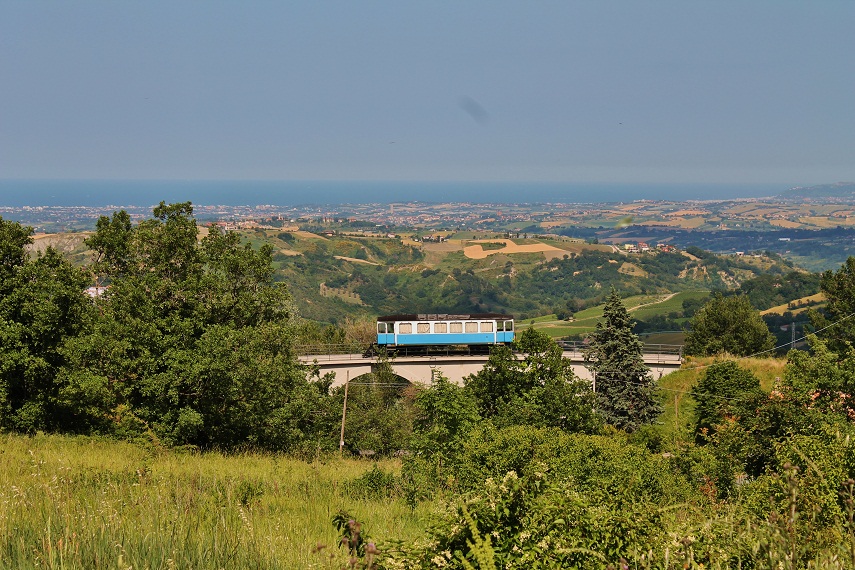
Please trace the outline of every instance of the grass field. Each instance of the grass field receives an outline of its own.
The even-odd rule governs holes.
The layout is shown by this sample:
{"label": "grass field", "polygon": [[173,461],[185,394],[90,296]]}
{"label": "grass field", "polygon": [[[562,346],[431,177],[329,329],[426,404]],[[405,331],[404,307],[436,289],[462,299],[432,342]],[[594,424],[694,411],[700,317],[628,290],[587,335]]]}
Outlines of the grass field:
{"label": "grass field", "polygon": [[330,518],[342,508],[364,524],[364,531],[382,547],[384,540],[421,537],[432,503],[424,503],[413,511],[400,499],[367,498],[349,493],[347,483],[376,465],[389,473],[400,470],[399,462],[389,460],[377,462],[346,459],[306,462],[282,456],[246,454],[229,456],[216,453],[195,454],[152,449],[120,442],[79,437],[3,435],[0,456],[0,526],[0,568],[259,568],[343,568],[341,555],[333,564],[328,557],[312,552],[318,543],[330,546],[324,552],[336,552],[337,537]]}
{"label": "grass field", "polygon": [[[282,455],[199,453],[86,437],[36,435],[32,437],[4,434],[0,436],[0,568],[88,569],[257,568],[335,569],[348,567],[330,519],[342,509],[361,522],[365,533],[383,549],[393,548],[392,540],[416,541],[423,537],[432,517],[443,510],[443,497],[434,497],[412,509],[400,498],[369,497],[352,482],[377,466],[387,473],[400,473],[399,460],[370,461],[329,457],[305,461]],[[665,409],[658,422],[665,440],[689,439],[694,419],[693,388],[714,359],[689,359],[684,369],[659,379]],[[738,363],[758,376],[765,391],[774,387],[775,378],[783,376],[785,359],[740,359]],[[326,547],[318,554],[318,544]]]}
{"label": "grass field", "polygon": [[643,342],[649,344],[659,344],[682,345],[685,343],[685,339],[686,333],[683,331],[664,331],[660,332],[649,333],[638,335]]}
{"label": "grass field", "polygon": [[[603,318],[603,305],[582,310],[576,313],[573,321],[557,320],[554,314],[518,322],[517,328],[523,330],[531,326],[545,333],[554,338],[558,338],[570,335],[586,334],[596,329],[596,323]],[[670,295],[645,295],[628,297],[622,301],[634,320],[644,320],[657,315],[664,315],[682,310],[683,300],[707,297],[709,291],[686,291]],[[670,342],[654,341],[669,344]]]}
{"label": "grass field", "polygon": [[645,320],[657,315],[666,315],[672,312],[677,312],[682,311],[682,303],[686,300],[704,298],[709,295],[709,291],[685,291],[676,294],[673,296],[660,302],[653,303],[643,307],[640,307],[630,313],[634,320]]}
{"label": "grass field", "polygon": [[789,308],[790,303],[785,304],[769,308],[760,312],[761,315],[774,314],[782,315],[789,310],[793,315],[805,312],[811,307],[806,305],[813,303],[821,303],[825,300],[825,296],[822,292],[817,294],[805,297],[790,302],[796,305],[798,305],[803,302],[806,306],[794,309]]}

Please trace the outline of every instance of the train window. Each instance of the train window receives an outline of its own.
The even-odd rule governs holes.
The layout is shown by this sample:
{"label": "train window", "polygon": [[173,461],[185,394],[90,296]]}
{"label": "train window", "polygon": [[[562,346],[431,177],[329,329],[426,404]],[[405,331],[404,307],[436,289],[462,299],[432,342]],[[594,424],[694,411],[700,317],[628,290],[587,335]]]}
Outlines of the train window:
{"label": "train window", "polygon": [[437,333],[443,334],[448,332],[448,323],[442,322],[438,322],[434,323],[434,332]]}
{"label": "train window", "polygon": [[398,328],[399,335],[400,334],[412,334],[412,323],[399,323]]}
{"label": "train window", "polygon": [[505,321],[504,324],[504,330],[507,331],[513,331],[514,329],[514,322],[512,321]]}
{"label": "train window", "polygon": [[377,330],[378,334],[383,334],[387,333],[387,324],[384,322],[381,322],[377,323]]}
{"label": "train window", "polygon": [[463,323],[459,322],[451,322],[450,325],[450,332],[453,333],[462,333],[463,331]]}
{"label": "train window", "polygon": [[480,325],[480,332],[485,333],[489,333],[493,332],[493,322],[481,322]]}
{"label": "train window", "polygon": [[421,323],[417,323],[417,332],[421,334],[428,333],[430,333],[430,323],[424,322],[419,322]]}
{"label": "train window", "polygon": [[474,333],[478,332],[478,323],[476,322],[466,322],[465,325],[465,332],[468,333]]}

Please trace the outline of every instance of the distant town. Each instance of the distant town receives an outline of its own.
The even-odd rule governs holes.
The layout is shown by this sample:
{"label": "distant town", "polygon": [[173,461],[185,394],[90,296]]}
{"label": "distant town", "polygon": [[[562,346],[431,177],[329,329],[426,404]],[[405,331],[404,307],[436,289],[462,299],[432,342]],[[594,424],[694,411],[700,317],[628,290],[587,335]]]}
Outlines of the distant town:
{"label": "distant town", "polygon": [[[359,222],[369,223],[377,228],[484,230],[535,227],[545,230],[572,226],[612,228],[639,225],[696,230],[727,230],[820,229],[855,226],[855,200],[846,197],[836,199],[788,200],[780,198],[753,199],[665,201],[643,200],[618,203],[552,203],[526,204],[451,202],[437,203],[423,202],[310,205],[291,207],[272,205],[247,205],[241,206],[194,204],[195,215],[202,224],[215,222],[227,224],[234,228],[281,227],[296,224],[330,225]],[[93,229],[98,218],[124,208],[135,221],[150,217],[152,206],[127,205],[83,206],[36,206],[14,207],[0,205],[0,216],[30,225],[38,232],[83,231]]]}
{"label": "distant town", "polygon": [[[499,237],[512,238],[543,237],[581,239],[593,243],[612,244],[624,251],[642,253],[651,248],[685,248],[695,246],[717,253],[740,255],[770,251],[790,258],[809,270],[821,270],[838,265],[855,252],[855,198],[848,196],[831,196],[752,199],[666,201],[642,200],[619,203],[554,203],[526,204],[451,202],[438,203],[418,202],[291,206],[264,205],[240,206],[194,204],[194,213],[201,227],[216,225],[224,229],[245,231],[277,229],[284,231],[305,230],[321,234],[378,237],[404,236],[413,241],[440,242],[453,233],[468,232],[471,239]],[[103,207],[63,206],[0,207],[0,216],[32,226],[37,234],[47,234],[92,231],[99,217],[124,209],[136,221],[151,217],[151,206],[108,206]]]}

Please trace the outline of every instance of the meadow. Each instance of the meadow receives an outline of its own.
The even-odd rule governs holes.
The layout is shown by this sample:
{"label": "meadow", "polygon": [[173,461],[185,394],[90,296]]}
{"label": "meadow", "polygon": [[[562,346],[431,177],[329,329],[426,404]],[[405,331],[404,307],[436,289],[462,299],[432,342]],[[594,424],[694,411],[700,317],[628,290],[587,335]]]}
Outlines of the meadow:
{"label": "meadow", "polygon": [[[381,551],[398,541],[418,542],[437,515],[444,511],[445,497],[435,496],[408,503],[396,487],[401,470],[400,459],[366,460],[322,454],[304,460],[283,454],[198,452],[192,448],[167,449],[154,440],[132,443],[97,437],[3,434],[0,438],[0,537],[0,568],[117,568],[125,569],[195,568],[340,568],[346,559],[331,519],[342,510],[362,523],[369,540],[376,540]],[[684,369],[661,378],[664,413],[658,419],[663,440],[677,442],[689,436],[694,424],[692,388],[713,359],[691,359]],[[756,373],[767,391],[783,373],[784,359],[747,359],[740,363]]]}
{"label": "meadow", "polygon": [[173,568],[339,568],[346,557],[337,546],[339,538],[330,520],[341,509],[360,521],[369,538],[382,543],[389,539],[412,539],[420,537],[435,503],[423,502],[411,509],[403,500],[374,495],[370,487],[352,482],[376,467],[386,473],[399,473],[399,460],[372,461],[332,457],[304,461],[280,455],[200,453],[86,437],[38,435],[32,437],[3,434],[0,455],[0,568],[83,568],[152,569]]}
{"label": "meadow", "polygon": [[[554,338],[558,338],[571,335],[585,335],[595,330],[597,322],[603,318],[603,305],[598,305],[575,313],[572,321],[558,320],[555,313],[517,323],[519,331],[532,327],[545,333]],[[643,320],[659,315],[665,316],[671,313],[682,311],[682,304],[684,300],[704,298],[709,295],[709,291],[685,291],[673,294],[651,295],[640,295],[628,297],[622,301],[630,312],[631,317],[636,321]],[[646,342],[657,342],[668,344],[672,341],[646,339]],[[682,344],[682,334],[671,340],[676,340],[675,344]]]}

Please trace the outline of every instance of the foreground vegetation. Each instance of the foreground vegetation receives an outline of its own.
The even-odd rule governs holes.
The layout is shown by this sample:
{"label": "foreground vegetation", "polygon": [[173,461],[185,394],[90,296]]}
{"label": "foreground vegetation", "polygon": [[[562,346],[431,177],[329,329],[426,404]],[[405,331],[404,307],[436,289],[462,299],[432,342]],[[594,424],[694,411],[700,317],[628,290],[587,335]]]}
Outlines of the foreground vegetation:
{"label": "foreground vegetation", "polygon": [[[340,509],[357,516],[373,536],[411,540],[421,536],[434,502],[422,502],[414,509],[367,484],[359,484],[359,477],[373,468],[392,474],[400,472],[400,461],[385,460],[378,463],[329,457],[307,461],[277,455],[193,453],[87,437],[3,435],[0,441],[0,546],[0,568],[153,568],[339,568],[347,559],[336,547],[339,537],[330,521]],[[324,553],[316,553],[318,543],[329,546]],[[334,561],[329,561],[329,552],[337,553]]]}
{"label": "foreground vegetation", "polygon": [[[168,568],[175,567],[478,568],[847,568],[855,566],[855,258],[818,282],[827,302],[823,313],[808,312],[815,331],[807,351],[790,350],[785,363],[755,358],[772,352],[773,338],[746,296],[683,299],[682,308],[694,307],[689,336],[692,367],[657,382],[644,362],[631,315],[614,287],[583,353],[597,385],[579,380],[557,344],[534,326],[518,333],[514,347],[495,347],[483,369],[457,387],[438,374],[430,386],[409,386],[394,374],[394,360],[381,358],[373,375],[339,390],[296,360],[295,343],[306,334],[287,289],[273,280],[272,249],[242,244],[236,234],[213,232],[199,242],[190,204],[159,205],[154,218],[133,226],[125,213],[102,219],[88,245],[99,255],[91,268],[111,289],[93,302],[81,293],[87,275],[50,249],[34,259],[25,254],[31,231],[0,220],[0,424],[4,439],[0,462],[0,563],[8,567],[69,567]],[[347,451],[401,458],[373,463],[334,459],[346,397],[348,414],[344,427]],[[87,434],[63,439],[41,433]]]}

